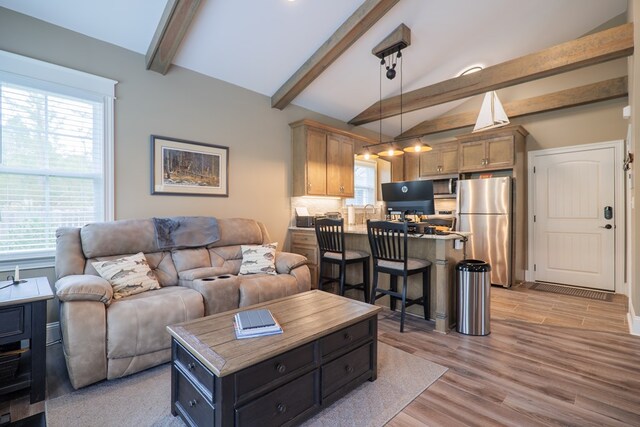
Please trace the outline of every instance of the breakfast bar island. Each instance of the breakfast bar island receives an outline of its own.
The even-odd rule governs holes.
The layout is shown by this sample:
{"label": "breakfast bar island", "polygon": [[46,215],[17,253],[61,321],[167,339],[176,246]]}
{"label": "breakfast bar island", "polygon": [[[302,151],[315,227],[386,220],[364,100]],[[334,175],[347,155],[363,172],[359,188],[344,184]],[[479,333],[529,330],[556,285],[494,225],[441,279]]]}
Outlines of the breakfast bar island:
{"label": "breakfast bar island", "polygon": [[[456,282],[455,267],[457,263],[463,259],[463,249],[456,249],[454,243],[470,233],[455,233],[442,235],[432,234],[409,234],[408,249],[410,257],[428,260],[432,262],[431,271],[430,318],[435,321],[435,330],[442,333],[447,333],[455,324],[455,290]],[[290,227],[291,235],[291,251],[301,253],[306,256],[312,264],[310,268],[318,268],[319,256],[315,239],[315,232],[314,228]],[[363,251],[371,254],[367,233],[366,225],[344,225],[346,249]],[[416,298],[422,296],[422,275],[409,276],[408,298]],[[347,283],[361,282],[361,266],[347,266]],[[419,305],[407,307],[407,313],[423,317],[423,308]],[[379,274],[379,286],[385,288],[389,287],[389,279],[387,274]],[[389,307],[389,297],[385,296],[377,300],[375,304]],[[362,291],[349,291],[346,295],[362,298]],[[316,279],[312,279],[312,287],[317,287],[317,274]],[[373,281],[373,272],[369,275]],[[398,286],[402,286],[400,278]]]}

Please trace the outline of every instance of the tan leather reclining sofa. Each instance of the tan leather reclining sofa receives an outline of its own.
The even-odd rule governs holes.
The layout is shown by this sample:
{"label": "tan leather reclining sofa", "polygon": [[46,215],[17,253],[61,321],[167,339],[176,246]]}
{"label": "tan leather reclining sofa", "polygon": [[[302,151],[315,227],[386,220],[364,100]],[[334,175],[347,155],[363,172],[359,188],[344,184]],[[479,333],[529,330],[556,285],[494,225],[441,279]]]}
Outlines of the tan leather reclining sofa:
{"label": "tan leather reclining sofa", "polygon": [[[170,360],[170,339],[165,326],[305,291],[310,290],[310,274],[304,257],[293,253],[277,252],[275,257],[276,275],[268,274],[238,275],[242,261],[241,245],[250,245],[270,243],[268,234],[263,224],[253,219],[218,219],[219,240],[205,247],[158,251],[153,220],[127,220],[90,224],[81,228],[62,228],[57,231],[56,266],[56,292],[60,302],[60,318],[64,353],[72,387],[79,388],[104,379],[113,379],[137,372]],[[159,281],[161,288],[114,300],[111,284],[97,274],[92,262],[119,258],[140,252],[144,253],[151,269]]]}

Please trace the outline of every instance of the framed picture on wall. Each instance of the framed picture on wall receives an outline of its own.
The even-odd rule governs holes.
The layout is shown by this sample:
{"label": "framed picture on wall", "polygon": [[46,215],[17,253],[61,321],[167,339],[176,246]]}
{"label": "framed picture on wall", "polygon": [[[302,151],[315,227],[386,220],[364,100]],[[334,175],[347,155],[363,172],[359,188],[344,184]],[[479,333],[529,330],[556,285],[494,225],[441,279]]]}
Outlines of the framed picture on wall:
{"label": "framed picture on wall", "polygon": [[151,194],[209,196],[228,197],[228,147],[202,143],[160,136],[151,135]]}

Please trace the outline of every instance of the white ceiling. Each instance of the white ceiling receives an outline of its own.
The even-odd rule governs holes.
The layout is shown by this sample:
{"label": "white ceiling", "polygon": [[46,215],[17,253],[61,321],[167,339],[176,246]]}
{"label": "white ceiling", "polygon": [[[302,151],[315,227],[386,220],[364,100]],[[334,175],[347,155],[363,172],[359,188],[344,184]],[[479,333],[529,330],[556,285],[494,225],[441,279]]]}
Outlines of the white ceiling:
{"label": "white ceiling", "polygon": [[[399,25],[404,22],[411,30],[412,44],[403,51],[403,92],[408,91],[454,77],[472,64],[492,65],[578,37],[627,10],[627,0],[402,0],[301,93],[292,103],[346,122],[379,99],[379,61],[370,50]],[[174,61],[178,65],[266,95],[271,96],[360,5],[362,0],[204,0],[198,13]],[[0,0],[2,6],[145,55],[167,0]],[[408,129],[421,121],[439,116],[461,101],[403,115],[403,130]],[[392,81],[383,79],[382,97],[400,94],[399,77]],[[400,117],[383,120],[383,133],[393,135],[400,134]],[[378,122],[365,126],[377,130]]]}

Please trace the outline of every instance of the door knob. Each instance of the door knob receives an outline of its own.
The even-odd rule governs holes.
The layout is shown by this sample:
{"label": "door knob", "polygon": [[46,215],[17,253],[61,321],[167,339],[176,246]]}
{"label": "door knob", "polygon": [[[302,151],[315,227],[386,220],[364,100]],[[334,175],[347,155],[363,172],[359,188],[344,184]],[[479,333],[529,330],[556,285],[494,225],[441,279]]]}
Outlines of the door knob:
{"label": "door knob", "polygon": [[608,225],[602,226],[599,228],[611,229],[613,228],[611,224],[606,224]]}

